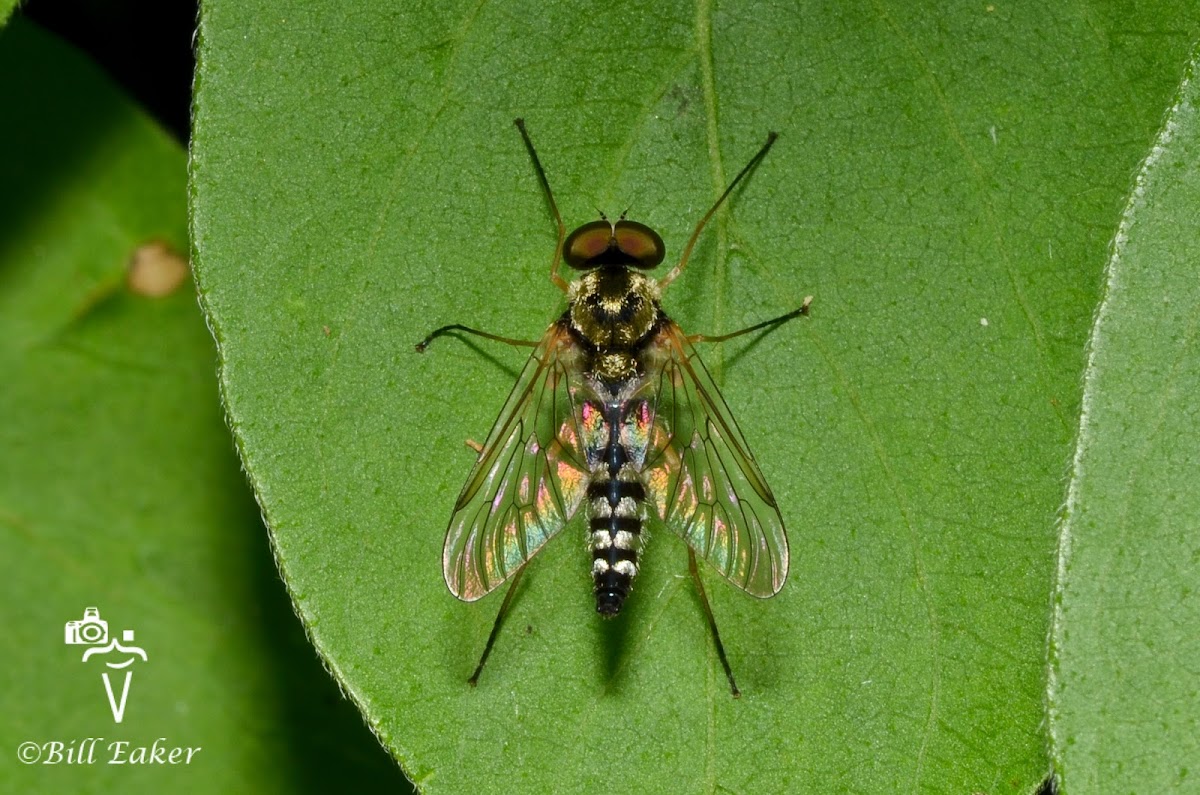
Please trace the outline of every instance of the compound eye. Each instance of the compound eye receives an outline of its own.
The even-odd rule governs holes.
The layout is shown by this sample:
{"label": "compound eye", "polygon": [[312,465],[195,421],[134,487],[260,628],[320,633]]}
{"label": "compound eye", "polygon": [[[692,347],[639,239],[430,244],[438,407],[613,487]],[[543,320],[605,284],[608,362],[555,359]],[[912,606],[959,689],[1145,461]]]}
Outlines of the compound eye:
{"label": "compound eye", "polygon": [[620,220],[615,225],[613,232],[618,250],[634,260],[632,264],[635,268],[652,269],[661,263],[665,256],[665,246],[660,236],[648,226],[632,221]]}
{"label": "compound eye", "polygon": [[599,220],[584,225],[574,230],[567,238],[564,244],[563,258],[569,266],[578,269],[586,269],[592,266],[591,261],[603,254],[609,249],[613,236],[612,226],[605,220]]}

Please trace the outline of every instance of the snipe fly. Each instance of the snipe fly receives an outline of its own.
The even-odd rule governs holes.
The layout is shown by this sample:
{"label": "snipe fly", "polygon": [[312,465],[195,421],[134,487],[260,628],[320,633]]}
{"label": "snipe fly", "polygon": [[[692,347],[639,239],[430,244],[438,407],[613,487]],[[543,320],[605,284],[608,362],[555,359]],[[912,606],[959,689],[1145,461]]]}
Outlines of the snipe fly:
{"label": "snipe fly", "polygon": [[[559,232],[549,277],[566,295],[569,305],[538,341],[514,340],[456,324],[435,329],[416,348],[423,352],[436,337],[455,330],[534,349],[488,437],[454,507],[444,545],[443,566],[447,588],[462,601],[475,601],[512,579],[470,684],[476,684],[527,562],[583,508],[587,518],[597,612],[606,618],[617,615],[631,592],[646,524],[667,528],[686,541],[692,576],[734,697],[739,695],[697,567],[697,554],[734,585],[756,597],[769,598],[782,589],[788,570],[788,542],[776,501],[718,389],[699,358],[694,343],[726,341],[807,314],[811,296],[791,312],[732,333],[717,336],[687,335],[661,308],[661,291],[681,274],[704,227],[739,182],[766,156],[777,137],[774,132],[698,223],[675,266],[659,280],[644,274],[664,261],[665,245],[655,230],[624,217],[589,222],[567,234],[542,165],[522,120],[516,120]],[[580,273],[571,283],[558,273],[562,261]]]}

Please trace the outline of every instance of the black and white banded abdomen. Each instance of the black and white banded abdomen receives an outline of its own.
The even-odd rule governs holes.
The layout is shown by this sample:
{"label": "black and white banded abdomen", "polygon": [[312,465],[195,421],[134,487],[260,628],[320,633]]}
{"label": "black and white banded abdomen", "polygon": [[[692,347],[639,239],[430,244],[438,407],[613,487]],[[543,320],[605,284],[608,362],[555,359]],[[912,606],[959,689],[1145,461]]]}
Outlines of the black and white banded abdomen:
{"label": "black and white banded abdomen", "polygon": [[593,563],[592,568],[597,609],[602,616],[611,617],[619,613],[632,588],[632,580],[637,575],[644,520],[645,490],[640,480],[640,475],[620,439],[622,407],[618,404],[608,404],[604,411],[608,437],[601,456],[594,462],[591,479],[586,492]]}
{"label": "black and white banded abdomen", "polygon": [[632,588],[632,580],[637,574],[643,522],[642,510],[645,498],[644,489],[632,468],[626,465],[613,477],[597,478],[590,483],[588,489],[592,557],[597,611],[604,616],[616,616]]}

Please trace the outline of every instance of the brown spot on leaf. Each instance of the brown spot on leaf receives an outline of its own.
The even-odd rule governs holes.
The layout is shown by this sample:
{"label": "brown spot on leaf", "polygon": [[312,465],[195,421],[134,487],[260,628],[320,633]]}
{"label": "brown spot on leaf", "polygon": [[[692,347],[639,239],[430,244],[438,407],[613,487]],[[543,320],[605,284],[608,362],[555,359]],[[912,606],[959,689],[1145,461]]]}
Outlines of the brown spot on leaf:
{"label": "brown spot on leaf", "polygon": [[131,258],[127,269],[126,282],[129,289],[136,294],[152,297],[163,297],[170,294],[180,287],[188,277],[188,263],[183,257],[162,241],[152,241],[137,248]]}

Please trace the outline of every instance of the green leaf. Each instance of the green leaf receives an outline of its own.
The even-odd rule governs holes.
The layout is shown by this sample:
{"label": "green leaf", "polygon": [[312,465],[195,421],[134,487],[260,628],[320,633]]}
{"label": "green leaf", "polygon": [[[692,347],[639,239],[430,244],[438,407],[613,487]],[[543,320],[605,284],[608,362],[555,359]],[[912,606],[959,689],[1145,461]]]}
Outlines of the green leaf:
{"label": "green leaf", "polygon": [[[217,396],[212,343],[199,313],[181,253],[186,251],[186,161],[183,149],[119,93],[92,63],[19,17],[0,32],[0,107],[11,122],[0,127],[0,369],[5,375],[0,401],[0,560],[5,561],[3,657],[0,792],[327,792],[348,778],[395,789],[400,776],[338,694],[314,658],[279,586],[255,505],[238,468]],[[114,724],[101,676],[103,661],[81,662],[83,647],[64,644],[64,625],[95,605],[115,638],[129,628],[149,659],[134,664],[122,722]],[[189,765],[110,765],[112,742],[129,742],[125,757],[161,738],[162,746],[200,748]],[[144,296],[147,255],[177,280],[165,297]],[[59,753],[86,748],[86,738],[101,738],[90,764],[51,764]],[[20,765],[14,758],[23,743],[37,743],[43,764]],[[127,284],[127,263],[145,245],[136,280]],[[110,682],[119,695],[124,678],[116,672]]]}
{"label": "green leaf", "polygon": [[[879,4],[820,8],[735,4],[444,3],[420,9],[212,0],[204,5],[193,155],[193,228],[202,298],[217,341],[227,410],[298,608],[324,658],[410,775],[428,792],[593,791],[613,783],[645,791],[1029,792],[1046,774],[1043,698],[1056,517],[1077,420],[1084,346],[1105,260],[1132,168],[1143,157],[1197,30],[1188,3],[1058,8],[995,4],[936,11]],[[626,612],[611,624],[596,618],[579,522],[535,559],[477,689],[466,687],[500,601],[458,604],[442,585],[440,550],[450,509],[475,457],[462,441],[485,438],[524,354],[485,342],[443,340],[422,357],[411,346],[433,327],[455,321],[511,337],[536,338],[564,304],[546,276],[555,237],[538,184],[511,119],[525,117],[569,226],[624,211],[661,232],[671,255],[770,129],[782,134],[775,148],[715,221],[663,305],[690,332],[723,333],[779,314],[814,295],[813,316],[762,337],[703,351],[779,499],[794,550],[790,581],[773,601],[750,600],[708,576],[708,592],[744,696],[730,699],[677,538],[656,533]]]}
{"label": "green leaf", "polygon": [[1195,265],[1200,259],[1196,220],[1200,213],[1200,89],[1195,58],[1136,182],[1120,226],[1106,273],[1104,298],[1094,325],[1083,397],[1083,414],[1062,532],[1049,701],[1054,759],[1067,792],[1179,792],[1193,787],[1200,750],[1200,716],[1194,662],[1200,655],[1200,598],[1195,571],[1200,552],[1195,530],[1200,508],[1200,360],[1196,357],[1200,295]]}

